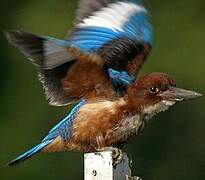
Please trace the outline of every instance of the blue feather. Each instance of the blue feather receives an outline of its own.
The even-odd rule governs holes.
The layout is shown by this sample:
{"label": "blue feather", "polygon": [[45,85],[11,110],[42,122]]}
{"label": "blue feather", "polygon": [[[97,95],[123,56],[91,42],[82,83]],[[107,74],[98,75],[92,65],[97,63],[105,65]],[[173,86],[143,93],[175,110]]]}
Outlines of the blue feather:
{"label": "blue feather", "polygon": [[69,38],[70,44],[71,44],[82,51],[88,52],[92,52],[92,50],[97,49],[104,45],[106,43],[110,41],[119,37],[119,33],[111,29],[99,27],[92,26],[94,27],[89,27],[81,28],[72,34],[70,40]]}
{"label": "blue feather", "polygon": [[130,18],[125,24],[124,26],[125,30],[126,28],[130,28],[134,36],[133,36],[137,41],[147,43],[151,45],[152,45],[152,30],[151,26],[148,21],[148,17],[146,13],[144,12],[140,12],[142,13],[136,13],[132,16]]}
{"label": "blue feather", "polygon": [[[81,50],[81,51],[92,52],[106,44],[111,41],[122,37],[131,39],[139,43],[146,43],[152,46],[152,30],[149,21],[148,17],[147,12],[143,7],[139,5],[139,1],[129,0],[131,1],[114,2],[115,6],[109,6],[101,10],[101,15],[99,10],[98,14],[95,13],[80,24],[76,28],[71,34],[69,39],[70,43]],[[132,13],[128,9],[127,11],[128,15],[130,12],[130,16],[125,17],[128,19],[121,19],[120,14],[118,18],[118,12],[120,8],[126,7],[127,6],[132,7]],[[115,18],[115,21],[110,20],[102,13],[106,13],[109,15],[114,19]],[[115,22],[122,22],[122,27],[118,27],[120,25]],[[101,20],[103,22],[98,23],[97,20]],[[113,17],[115,15],[117,16]]]}
{"label": "blue feather", "polygon": [[48,134],[43,140],[44,141],[56,138],[57,137],[60,135],[63,140],[65,141],[69,138],[71,133],[70,129],[72,125],[72,121],[74,118],[76,114],[80,108],[81,107],[87,102],[83,99],[81,101],[74,106],[68,115],[55,126],[50,130]]}
{"label": "blue feather", "polygon": [[31,149],[27,151],[13,160],[8,163],[7,165],[9,166],[16,165],[21,162],[22,162],[31,157],[39,152],[45,147],[53,141],[53,139],[50,140],[44,141],[42,141],[42,142]]}
{"label": "blue feather", "polygon": [[114,86],[121,85],[127,86],[133,83],[135,79],[134,77],[129,75],[126,71],[117,71],[110,68],[109,67],[108,72],[110,79],[111,77],[112,83]]}

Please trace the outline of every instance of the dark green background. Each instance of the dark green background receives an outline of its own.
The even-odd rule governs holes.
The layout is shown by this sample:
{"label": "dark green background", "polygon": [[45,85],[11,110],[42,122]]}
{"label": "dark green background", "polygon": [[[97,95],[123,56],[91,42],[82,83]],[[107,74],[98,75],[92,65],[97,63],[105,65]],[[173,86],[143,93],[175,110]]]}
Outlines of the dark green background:
{"label": "dark green background", "polygon": [[[72,152],[45,154],[37,156],[19,166],[12,168],[3,167],[5,163],[13,158],[19,153],[36,144],[57,121],[66,114],[69,108],[49,107],[46,101],[40,84],[37,79],[35,67],[30,64],[16,49],[10,47],[3,35],[3,30],[14,29],[21,29],[44,35],[51,35],[60,38],[64,37],[68,28],[71,27],[77,2],[74,0],[1,0],[0,11],[0,80],[1,84],[0,95],[0,135],[1,139],[0,150],[0,180],[30,180],[34,179],[65,180],[83,179],[83,154]],[[178,104],[165,113],[163,113],[154,118],[145,131],[143,135],[132,140],[125,148],[130,155],[131,153],[134,163],[134,167],[133,174],[142,176],[146,180],[205,180],[205,97],[201,99],[184,103]],[[154,33],[154,47],[150,57],[140,74],[155,71],[162,71],[171,74],[176,78],[178,85],[182,87],[196,90],[202,93],[205,92],[205,4],[205,0],[147,0],[145,3],[151,14]]]}

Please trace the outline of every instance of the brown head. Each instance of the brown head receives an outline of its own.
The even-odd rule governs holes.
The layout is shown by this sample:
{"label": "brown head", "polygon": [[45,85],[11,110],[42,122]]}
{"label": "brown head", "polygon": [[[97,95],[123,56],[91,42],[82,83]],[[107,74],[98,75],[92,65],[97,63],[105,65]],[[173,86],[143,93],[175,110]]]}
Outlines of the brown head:
{"label": "brown head", "polygon": [[198,93],[193,91],[192,91],[179,88],[176,87],[176,83],[174,79],[170,76],[166,74],[162,73],[151,73],[140,78],[132,85],[128,88],[127,93],[128,102],[138,109],[140,111],[145,114],[147,114],[151,116],[151,117],[155,114],[165,110],[169,107],[175,104],[176,102],[181,101],[188,100],[200,97],[202,95]]}

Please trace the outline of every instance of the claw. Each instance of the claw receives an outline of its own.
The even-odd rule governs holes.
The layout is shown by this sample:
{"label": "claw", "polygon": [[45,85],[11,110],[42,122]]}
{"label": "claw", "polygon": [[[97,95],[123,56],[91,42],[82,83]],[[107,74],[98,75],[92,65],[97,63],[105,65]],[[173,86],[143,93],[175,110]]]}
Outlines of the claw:
{"label": "claw", "polygon": [[123,154],[122,150],[114,147],[109,146],[111,147],[106,147],[98,149],[98,151],[111,151],[112,152],[113,166],[115,167],[121,162],[123,158]]}

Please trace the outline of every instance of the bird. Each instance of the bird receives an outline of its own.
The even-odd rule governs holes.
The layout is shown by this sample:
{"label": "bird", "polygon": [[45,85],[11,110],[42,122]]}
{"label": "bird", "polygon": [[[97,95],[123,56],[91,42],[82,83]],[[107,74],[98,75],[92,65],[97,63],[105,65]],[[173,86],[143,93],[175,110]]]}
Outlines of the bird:
{"label": "bird", "polygon": [[62,40],[49,36],[38,35],[20,30],[16,31],[9,31],[5,32],[6,37],[11,44],[22,52],[37,68],[39,79],[43,86],[45,93],[50,105],[57,106],[64,106],[73,105],[68,114],[56,125],[49,131],[45,138],[38,144],[29,150],[18,156],[7,164],[10,166],[16,165],[26,160],[39,153],[56,152],[71,150],[86,152],[100,151],[108,148],[113,149],[118,148],[122,148],[130,138],[141,134],[151,118],[159,113],[164,111],[178,102],[197,98],[203,95],[194,91],[178,88],[173,77],[165,73],[160,72],[156,72],[137,77],[140,70],[153,46],[152,37],[152,29],[149,18],[149,14],[141,2],[137,0],[80,0],[72,28],[68,32],[64,40]]}

